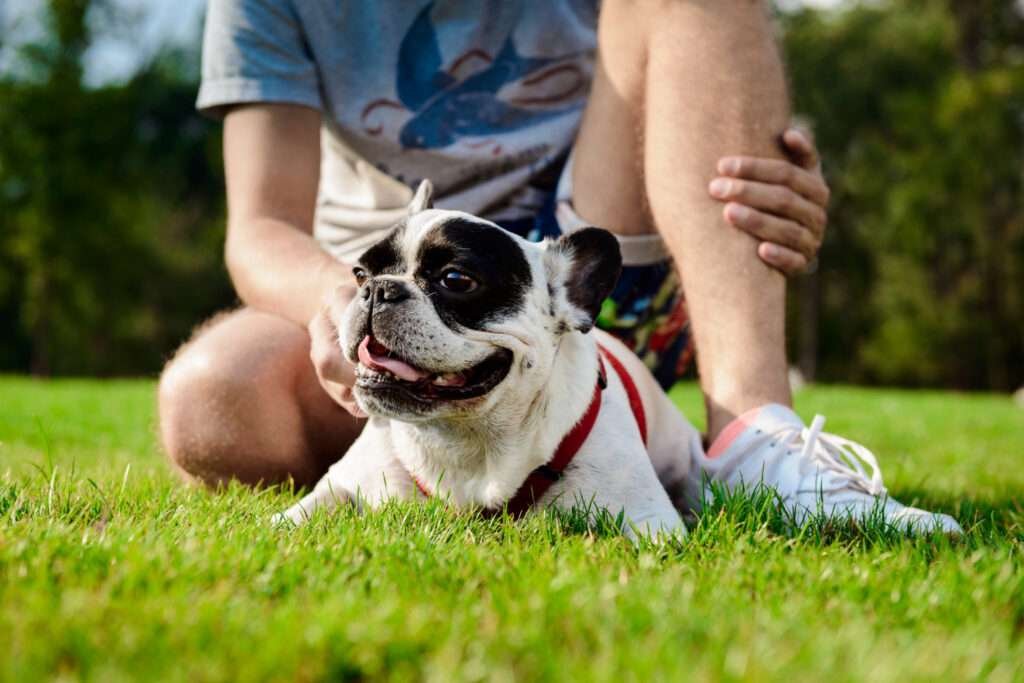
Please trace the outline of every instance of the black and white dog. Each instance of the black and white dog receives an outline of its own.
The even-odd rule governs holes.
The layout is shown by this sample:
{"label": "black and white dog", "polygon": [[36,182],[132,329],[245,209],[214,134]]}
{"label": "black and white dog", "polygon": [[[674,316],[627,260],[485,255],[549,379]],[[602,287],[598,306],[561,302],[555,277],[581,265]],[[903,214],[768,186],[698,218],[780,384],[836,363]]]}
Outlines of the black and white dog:
{"label": "black and white dog", "polygon": [[356,400],[370,418],[360,436],[307,497],[274,519],[299,524],[317,509],[344,503],[375,506],[390,498],[444,497],[456,505],[522,513],[535,505],[568,508],[582,504],[623,515],[626,535],[686,532],[678,510],[696,502],[700,482],[692,461],[701,448],[699,434],[672,405],[640,360],[618,341],[593,327],[602,302],[614,287],[622,265],[618,244],[611,233],[592,227],[540,244],[525,241],[490,222],[465,213],[431,208],[429,182],[422,183],[407,216],[385,239],[365,252],[354,271],[360,288],[345,313],[339,344],[357,369]]}

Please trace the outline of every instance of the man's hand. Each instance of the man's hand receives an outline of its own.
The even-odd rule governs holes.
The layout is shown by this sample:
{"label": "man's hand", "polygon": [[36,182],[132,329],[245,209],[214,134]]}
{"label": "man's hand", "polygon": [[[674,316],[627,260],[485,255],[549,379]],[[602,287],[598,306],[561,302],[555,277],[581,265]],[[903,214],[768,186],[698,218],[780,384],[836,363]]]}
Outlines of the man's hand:
{"label": "man's hand", "polygon": [[821,173],[819,156],[809,134],[792,127],[782,135],[783,147],[791,161],[751,157],[725,157],[719,161],[717,171],[721,175],[710,183],[709,192],[714,198],[727,202],[723,214],[729,223],[762,241],[758,248],[758,255],[764,262],[788,275],[804,272],[813,261],[822,243],[827,222],[827,209],[830,191]]}
{"label": "man's hand", "polygon": [[355,401],[352,390],[355,380],[354,369],[342,352],[339,342],[339,332],[343,311],[354,295],[356,289],[349,285],[342,285],[329,295],[320,311],[313,317],[307,328],[311,339],[310,356],[321,386],[332,399],[356,417],[367,417]]}

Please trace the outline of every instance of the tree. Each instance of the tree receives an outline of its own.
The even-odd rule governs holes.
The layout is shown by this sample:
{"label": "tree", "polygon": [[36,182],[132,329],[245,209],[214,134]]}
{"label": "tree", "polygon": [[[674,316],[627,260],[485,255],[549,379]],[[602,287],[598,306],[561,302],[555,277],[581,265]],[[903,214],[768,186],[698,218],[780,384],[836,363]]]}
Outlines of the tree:
{"label": "tree", "polygon": [[[785,16],[786,48],[797,108],[814,122],[836,195],[831,232],[822,255],[815,295],[820,303],[820,344],[816,353],[822,378],[902,384],[1009,389],[1024,381],[1024,143],[1024,70],[1013,55],[1024,46],[1021,18],[1009,0],[977,2],[921,0],[864,5],[833,14],[807,11]],[[809,296],[799,298],[806,313]]]}
{"label": "tree", "polygon": [[126,84],[90,89],[82,83],[82,56],[89,42],[87,1],[55,0],[48,7],[46,40],[24,47],[25,77],[1,81],[0,135],[0,255],[6,276],[0,280],[0,307],[15,322],[13,334],[4,338],[0,357],[11,367],[27,366],[34,374],[152,372],[199,318],[233,300],[219,257],[223,210],[217,138],[193,111],[194,74],[183,75],[174,66],[176,56],[170,53],[155,61]]}

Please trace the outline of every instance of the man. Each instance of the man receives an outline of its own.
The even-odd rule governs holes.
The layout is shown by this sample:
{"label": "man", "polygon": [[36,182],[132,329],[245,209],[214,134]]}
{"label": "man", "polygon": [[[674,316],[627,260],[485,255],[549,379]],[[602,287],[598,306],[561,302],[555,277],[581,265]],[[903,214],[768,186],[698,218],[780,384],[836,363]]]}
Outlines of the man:
{"label": "man", "polygon": [[475,212],[525,236],[542,237],[593,223],[618,234],[626,266],[621,284],[606,305],[600,323],[632,346],[666,386],[676,379],[688,359],[690,326],[708,412],[708,473],[732,488],[766,481],[795,512],[822,505],[827,512],[863,514],[880,504],[892,522],[931,528],[947,522],[885,498],[881,481],[837,457],[838,439],[805,429],[792,410],[784,345],[785,273],[798,272],[814,257],[823,234],[828,190],[817,173],[814,147],[795,130],[783,135],[785,151],[799,164],[781,159],[780,135],[789,120],[784,76],[764,5],[754,0],[627,1],[562,0],[473,3],[457,0],[335,3],[286,0],[213,0],[207,17],[200,109],[225,116],[224,150],[229,219],[225,260],[245,308],[209,321],[169,364],[160,386],[161,435],[172,461],[190,477],[212,484],[223,481],[312,483],[346,448],[361,428],[349,389],[353,375],[335,343],[339,314],[354,292],[349,263],[403,213],[415,182],[429,176],[437,190],[439,206]]}

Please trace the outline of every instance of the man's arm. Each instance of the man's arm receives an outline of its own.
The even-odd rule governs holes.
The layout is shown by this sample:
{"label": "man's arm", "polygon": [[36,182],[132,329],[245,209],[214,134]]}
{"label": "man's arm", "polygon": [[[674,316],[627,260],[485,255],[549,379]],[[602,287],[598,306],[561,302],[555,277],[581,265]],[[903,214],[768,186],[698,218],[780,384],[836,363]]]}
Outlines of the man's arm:
{"label": "man's arm", "polygon": [[357,416],[362,415],[351,396],[352,372],[337,343],[337,320],[356,289],[350,269],[323,250],[312,237],[320,164],[320,112],[299,105],[259,104],[233,108],[225,118],[224,151],[228,206],[227,267],[239,296],[248,306],[289,319],[309,331],[311,360],[322,387],[337,402]]}
{"label": "man's arm", "polygon": [[322,308],[324,300],[341,285],[353,283],[350,270],[324,251],[311,236],[319,178],[320,152],[319,140],[320,112],[299,105],[259,104],[235,107],[225,116],[224,153],[228,206],[227,267],[240,298],[249,306],[281,316],[306,327]]}

